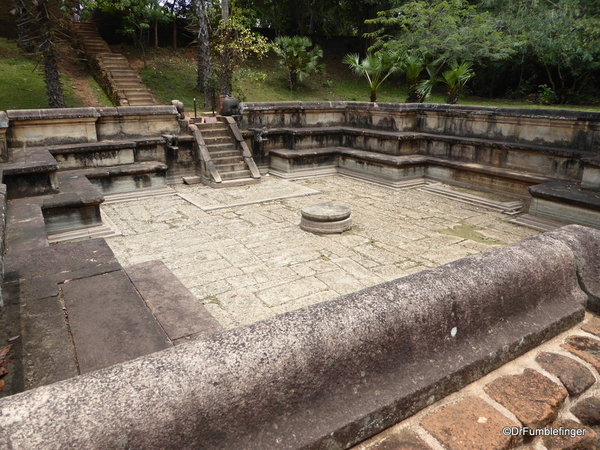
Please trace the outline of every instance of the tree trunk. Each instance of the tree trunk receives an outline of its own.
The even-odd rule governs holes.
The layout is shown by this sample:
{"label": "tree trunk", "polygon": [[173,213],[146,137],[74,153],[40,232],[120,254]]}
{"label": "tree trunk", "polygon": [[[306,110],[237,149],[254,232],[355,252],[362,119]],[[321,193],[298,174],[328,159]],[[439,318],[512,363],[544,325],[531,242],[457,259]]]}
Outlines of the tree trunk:
{"label": "tree trunk", "polygon": [[371,89],[370,94],[370,102],[376,102],[377,100],[377,94],[376,90]]}
{"label": "tree trunk", "polygon": [[204,94],[204,105],[211,106],[214,102],[214,90],[215,92],[214,79],[211,63],[209,35],[209,22],[207,6],[204,0],[195,0],[196,13],[198,20],[198,34],[197,38],[198,46],[198,63],[197,90]]}
{"label": "tree trunk", "polygon": [[14,7],[13,12],[16,17],[16,21],[18,36],[18,47],[23,51],[27,53],[34,53],[35,51],[34,37],[35,37],[31,27],[31,18],[24,0],[13,0]]}
{"label": "tree trunk", "polygon": [[44,64],[44,75],[49,104],[50,108],[65,108],[66,106],[61,82],[57,55],[55,47],[52,41],[52,27],[48,7],[47,0],[39,3],[40,12],[39,17],[41,28],[40,37],[41,41],[40,46],[42,53]]}

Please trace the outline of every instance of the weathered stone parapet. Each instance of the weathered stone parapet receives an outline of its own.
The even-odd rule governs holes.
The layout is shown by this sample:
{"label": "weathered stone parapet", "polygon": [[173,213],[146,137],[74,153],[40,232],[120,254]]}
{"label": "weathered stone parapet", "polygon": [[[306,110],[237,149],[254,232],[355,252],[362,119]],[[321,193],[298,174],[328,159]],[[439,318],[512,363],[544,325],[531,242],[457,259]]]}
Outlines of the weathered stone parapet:
{"label": "weathered stone parapet", "polygon": [[241,125],[243,129],[257,127],[278,127],[335,126],[344,125],[395,131],[415,131],[442,135],[501,140],[501,141],[560,147],[588,151],[600,148],[600,114],[575,111],[521,109],[433,104],[410,104],[343,102],[282,102],[280,103],[243,103]]}
{"label": "weathered stone parapet", "polygon": [[99,118],[97,124],[98,139],[102,140],[135,138],[140,137],[159,136],[165,134],[171,134],[178,135],[180,131],[180,125],[178,119],[178,112],[176,107],[172,105],[162,105],[160,106],[141,106],[98,108]]}
{"label": "weathered stone parapet", "polygon": [[8,110],[9,126],[7,134],[9,146],[15,147],[22,146],[36,146],[71,143],[96,142],[97,138],[95,124],[99,114],[95,108],[63,108],[59,109]]}
{"label": "weathered stone parapet", "polygon": [[8,121],[8,117],[6,113],[0,110],[0,162],[6,162],[8,159],[8,146],[7,141],[6,134],[8,127],[9,122]]}
{"label": "weathered stone parapet", "polygon": [[347,448],[410,415],[583,319],[583,303],[588,299],[577,279],[594,278],[600,254],[578,251],[600,243],[600,231],[574,226],[461,260],[325,302],[61,382],[0,400],[0,446],[11,448],[103,448],[304,449]]}

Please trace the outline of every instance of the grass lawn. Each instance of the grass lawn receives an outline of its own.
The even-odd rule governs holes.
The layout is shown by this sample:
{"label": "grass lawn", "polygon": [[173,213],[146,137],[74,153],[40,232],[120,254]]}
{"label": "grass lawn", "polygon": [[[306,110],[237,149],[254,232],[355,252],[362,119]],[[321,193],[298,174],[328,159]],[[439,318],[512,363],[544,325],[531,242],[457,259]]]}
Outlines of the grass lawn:
{"label": "grass lawn", "polygon": [[[339,52],[329,52],[325,48],[324,71],[308,78],[294,92],[290,91],[286,72],[273,52],[261,60],[249,60],[237,74],[234,83],[233,97],[248,102],[289,101],[369,101],[369,89],[365,80],[356,76],[341,62],[343,54]],[[193,98],[197,97],[199,112],[201,108],[201,95],[195,90],[196,70],[195,50],[191,49],[181,49],[175,52],[170,49],[160,49],[149,52],[147,67],[139,70],[144,81],[161,102],[169,103],[173,98],[184,102],[187,111],[193,111]],[[585,111],[600,112],[600,106],[562,105],[542,105],[524,101],[500,99],[484,99],[477,97],[461,98],[458,104],[497,107],[551,109],[569,109]],[[378,102],[403,103],[407,96],[401,77],[395,80],[390,78],[378,89]],[[442,92],[430,96],[428,103],[445,103]],[[135,58],[133,51],[129,56]]]}
{"label": "grass lawn", "polygon": [[[46,88],[43,76],[43,65],[41,59],[21,54],[15,42],[0,37],[0,112],[12,109],[27,109],[48,108]],[[63,75],[62,80],[66,103],[68,107],[90,106],[89,101],[73,90],[74,80]],[[91,75],[84,75],[85,83],[87,83],[99,105],[112,105],[108,99]]]}

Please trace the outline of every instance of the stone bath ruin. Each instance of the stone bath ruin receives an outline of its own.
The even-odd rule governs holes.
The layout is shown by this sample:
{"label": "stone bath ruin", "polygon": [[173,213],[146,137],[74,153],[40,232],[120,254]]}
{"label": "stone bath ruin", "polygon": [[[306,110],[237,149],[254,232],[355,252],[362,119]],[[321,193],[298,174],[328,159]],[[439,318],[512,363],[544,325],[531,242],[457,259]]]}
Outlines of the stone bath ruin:
{"label": "stone bath ruin", "polygon": [[[28,354],[32,340],[16,339],[16,352],[26,356],[9,375],[13,392],[26,391],[0,399],[0,443],[13,448],[252,448],[350,448],[580,322],[586,310],[599,312],[600,204],[598,200],[598,114],[562,111],[522,110],[434,105],[323,103],[243,104],[240,116],[219,118],[217,124],[191,123],[170,106],[11,111],[0,113],[0,152],[2,173],[4,266],[2,319],[7,339],[40,329],[38,353]],[[164,195],[170,183],[199,182],[214,187],[260,183],[261,172],[292,179],[335,173],[397,189],[417,185],[516,216],[514,222],[552,232],[246,326],[224,331],[159,260],[123,269],[101,237],[112,232],[100,214],[100,203],[137,196]],[[122,335],[107,330],[103,347],[84,350],[86,339],[78,342],[84,356],[76,366],[68,349],[89,330],[98,334],[106,325],[75,321],[93,308],[123,310]],[[496,201],[470,194],[444,192],[435,182],[511,196],[512,201]]]}

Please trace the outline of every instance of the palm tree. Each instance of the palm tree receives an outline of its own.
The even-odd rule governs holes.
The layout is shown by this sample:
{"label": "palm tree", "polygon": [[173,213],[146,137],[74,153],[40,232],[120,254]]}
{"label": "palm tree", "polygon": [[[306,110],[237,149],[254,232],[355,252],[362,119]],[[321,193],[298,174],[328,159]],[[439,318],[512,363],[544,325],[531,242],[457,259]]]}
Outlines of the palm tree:
{"label": "palm tree", "polygon": [[472,64],[469,62],[458,63],[457,61],[452,61],[449,69],[443,72],[440,79],[436,74],[437,70],[427,67],[430,77],[429,79],[419,82],[417,90],[421,96],[425,99],[430,95],[435,85],[440,82],[446,84],[447,94],[446,102],[449,104],[456,104],[464,86],[470,78],[476,74],[472,71]]}
{"label": "palm tree", "polygon": [[321,48],[316,44],[311,50],[312,43],[308,37],[292,36],[294,37],[284,36],[276,39],[274,49],[277,55],[283,59],[279,62],[287,69],[289,82],[291,91],[297,87],[298,82],[303,80],[311,74],[321,71],[323,67],[317,62],[323,55]]}
{"label": "palm tree", "polygon": [[419,94],[418,87],[420,76],[426,66],[424,58],[414,55],[409,55],[404,58],[402,63],[408,88],[408,96],[405,103],[423,102],[424,98]]}
{"label": "palm tree", "polygon": [[370,102],[376,102],[377,98],[377,91],[384,81],[393,73],[397,71],[401,68],[401,61],[397,54],[386,50],[381,50],[375,53],[369,53],[361,60],[358,54],[349,54],[344,57],[343,63],[348,64],[353,72],[359,76],[364,76],[369,84],[370,90]]}
{"label": "palm tree", "polygon": [[464,86],[470,78],[472,78],[475,74],[472,70],[472,64],[469,62],[460,63],[453,61],[449,70],[447,70],[442,74],[444,83],[446,84],[448,97],[447,97],[446,102],[450,104],[455,104]]}

